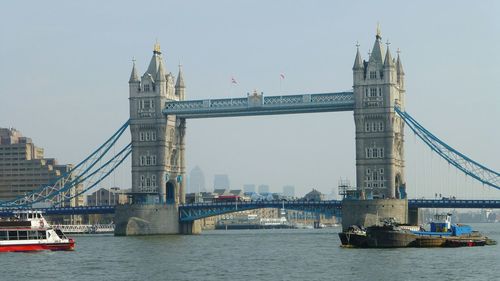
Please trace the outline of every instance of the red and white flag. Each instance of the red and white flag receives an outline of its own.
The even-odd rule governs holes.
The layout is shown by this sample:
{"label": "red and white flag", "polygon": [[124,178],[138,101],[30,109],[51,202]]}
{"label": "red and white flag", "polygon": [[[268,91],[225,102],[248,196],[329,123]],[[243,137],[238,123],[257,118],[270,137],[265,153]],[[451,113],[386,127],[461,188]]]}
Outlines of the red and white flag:
{"label": "red and white flag", "polygon": [[285,74],[284,73],[280,73],[280,79],[283,79],[281,80],[285,79]]}
{"label": "red and white flag", "polygon": [[234,84],[238,84],[237,80],[233,77],[231,77],[231,83]]}

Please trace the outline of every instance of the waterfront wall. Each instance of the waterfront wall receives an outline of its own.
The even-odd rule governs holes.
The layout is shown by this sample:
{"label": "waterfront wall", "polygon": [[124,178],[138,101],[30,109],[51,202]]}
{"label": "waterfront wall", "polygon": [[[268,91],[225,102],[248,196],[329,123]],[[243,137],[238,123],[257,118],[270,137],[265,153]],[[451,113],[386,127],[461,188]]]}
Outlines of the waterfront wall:
{"label": "waterfront wall", "polygon": [[116,209],[115,218],[115,236],[147,235],[170,234],[179,234],[180,232],[178,207],[174,204],[170,205],[159,204],[149,205],[138,205],[118,205]]}
{"label": "waterfront wall", "polygon": [[401,223],[408,223],[408,203],[406,199],[374,199],[372,200],[343,200],[342,205],[342,226],[343,230],[347,230],[348,227],[352,225],[358,225],[367,227],[379,223],[380,219],[392,217]]}

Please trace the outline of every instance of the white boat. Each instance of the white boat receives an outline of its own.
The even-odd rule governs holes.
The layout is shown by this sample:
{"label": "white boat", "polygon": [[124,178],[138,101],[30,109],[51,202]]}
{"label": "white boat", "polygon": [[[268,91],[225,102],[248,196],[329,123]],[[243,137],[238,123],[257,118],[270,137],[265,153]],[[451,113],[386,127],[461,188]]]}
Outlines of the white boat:
{"label": "white boat", "polygon": [[60,229],[55,229],[48,224],[40,211],[27,210],[15,212],[13,217],[0,219],[0,252],[20,252],[33,251],[50,250],[54,251],[73,250],[75,243],[73,239],[66,237]]}

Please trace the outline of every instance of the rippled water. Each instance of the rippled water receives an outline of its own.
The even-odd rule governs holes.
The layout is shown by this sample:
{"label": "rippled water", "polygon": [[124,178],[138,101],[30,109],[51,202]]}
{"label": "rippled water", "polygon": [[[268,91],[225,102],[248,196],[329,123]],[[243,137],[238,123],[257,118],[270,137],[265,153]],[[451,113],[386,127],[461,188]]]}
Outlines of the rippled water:
{"label": "rippled water", "polygon": [[[347,249],[339,247],[340,243],[337,234],[339,228],[313,230],[251,230],[205,231],[202,235],[190,236],[123,237],[103,236],[76,236],[77,247],[75,252],[0,253],[0,280],[136,280],[500,280],[500,246],[489,246],[485,247],[420,249],[413,248],[393,249]],[[500,242],[500,224],[474,224],[475,228]]]}

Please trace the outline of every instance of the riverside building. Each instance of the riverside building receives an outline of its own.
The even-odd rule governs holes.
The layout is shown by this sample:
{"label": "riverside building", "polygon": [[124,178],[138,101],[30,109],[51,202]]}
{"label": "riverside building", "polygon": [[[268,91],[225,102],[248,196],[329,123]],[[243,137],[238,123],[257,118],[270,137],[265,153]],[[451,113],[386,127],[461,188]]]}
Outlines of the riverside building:
{"label": "riverside building", "polygon": [[[55,158],[44,158],[44,148],[36,147],[31,138],[25,137],[18,130],[11,128],[0,128],[0,201],[11,200],[23,196],[44,185],[52,183],[59,177],[72,169],[72,165],[59,165]],[[63,206],[78,206],[83,205],[83,197],[79,196],[72,199],[68,202],[64,202]],[[76,192],[82,188],[80,187],[70,192]]]}

